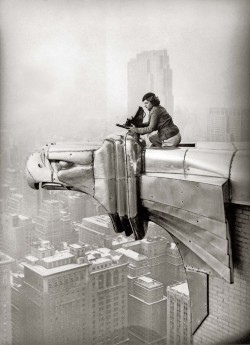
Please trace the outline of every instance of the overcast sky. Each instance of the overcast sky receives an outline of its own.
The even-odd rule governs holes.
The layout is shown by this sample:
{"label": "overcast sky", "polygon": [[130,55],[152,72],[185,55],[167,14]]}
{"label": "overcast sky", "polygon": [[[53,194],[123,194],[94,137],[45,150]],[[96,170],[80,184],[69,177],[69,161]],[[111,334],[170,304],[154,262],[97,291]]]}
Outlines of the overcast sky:
{"label": "overcast sky", "polygon": [[73,0],[1,0],[1,29],[2,36],[1,65],[2,123],[31,124],[49,124],[56,129],[58,121],[64,126],[68,123],[71,127],[78,126],[94,126],[106,116],[106,111],[113,116],[125,115],[127,103],[127,62],[142,51],[158,49],[167,49],[173,74],[173,92],[175,100],[175,107],[200,108],[214,106],[237,107],[249,107],[249,80],[250,76],[249,55],[249,31],[250,1],[244,0]]}

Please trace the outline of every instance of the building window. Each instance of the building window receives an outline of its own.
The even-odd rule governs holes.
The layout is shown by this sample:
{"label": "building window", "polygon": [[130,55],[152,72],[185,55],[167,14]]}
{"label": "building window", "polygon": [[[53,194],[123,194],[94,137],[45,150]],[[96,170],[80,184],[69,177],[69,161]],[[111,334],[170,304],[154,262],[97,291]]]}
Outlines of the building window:
{"label": "building window", "polygon": [[111,286],[111,274],[109,271],[106,276],[106,284],[107,288],[109,286]]}
{"label": "building window", "polygon": [[114,285],[117,285],[119,281],[119,275],[118,270],[115,270],[114,273]]}
{"label": "building window", "polygon": [[101,289],[104,287],[104,278],[103,274],[100,274],[98,278],[98,288]]}

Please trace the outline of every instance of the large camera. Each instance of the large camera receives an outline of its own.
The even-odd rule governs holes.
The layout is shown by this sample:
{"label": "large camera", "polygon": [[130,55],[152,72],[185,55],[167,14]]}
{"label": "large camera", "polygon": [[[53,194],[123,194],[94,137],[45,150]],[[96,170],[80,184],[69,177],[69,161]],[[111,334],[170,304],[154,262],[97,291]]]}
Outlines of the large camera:
{"label": "large camera", "polygon": [[136,127],[140,127],[142,125],[143,121],[144,118],[146,114],[145,114],[144,110],[140,105],[135,115],[130,118],[127,119],[124,125],[117,124],[115,125],[126,129],[131,129],[129,128],[133,125]]}

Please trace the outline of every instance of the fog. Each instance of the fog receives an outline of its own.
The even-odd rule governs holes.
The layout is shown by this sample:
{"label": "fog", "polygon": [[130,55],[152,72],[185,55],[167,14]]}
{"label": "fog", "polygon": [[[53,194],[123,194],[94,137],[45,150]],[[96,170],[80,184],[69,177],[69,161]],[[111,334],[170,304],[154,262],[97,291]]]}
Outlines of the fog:
{"label": "fog", "polygon": [[241,0],[133,0],[97,0],[91,1],[81,0],[1,0],[1,122],[2,128],[19,130],[25,128],[31,131],[40,130],[52,136],[62,133],[81,133],[89,139],[94,139],[116,130],[115,123],[126,119],[127,113],[127,62],[139,53],[148,50],[167,49],[173,74],[173,91],[175,107],[199,110],[210,106],[249,107],[249,42],[248,44],[250,2]]}

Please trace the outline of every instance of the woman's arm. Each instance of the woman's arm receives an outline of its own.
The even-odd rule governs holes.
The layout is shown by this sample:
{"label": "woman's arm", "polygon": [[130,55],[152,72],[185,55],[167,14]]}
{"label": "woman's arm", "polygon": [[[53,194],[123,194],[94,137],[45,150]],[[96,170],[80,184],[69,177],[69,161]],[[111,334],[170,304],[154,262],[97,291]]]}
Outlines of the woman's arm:
{"label": "woman's arm", "polygon": [[139,134],[145,134],[150,133],[156,130],[157,130],[157,126],[159,118],[159,113],[157,111],[153,111],[151,115],[150,113],[150,118],[148,123],[145,123],[145,126],[139,127],[140,128],[134,127],[133,127],[132,131]]}

